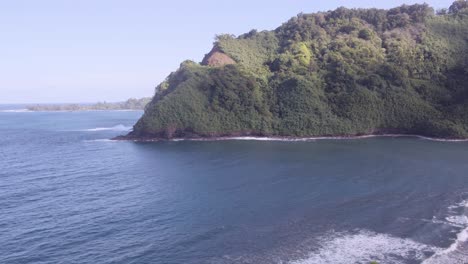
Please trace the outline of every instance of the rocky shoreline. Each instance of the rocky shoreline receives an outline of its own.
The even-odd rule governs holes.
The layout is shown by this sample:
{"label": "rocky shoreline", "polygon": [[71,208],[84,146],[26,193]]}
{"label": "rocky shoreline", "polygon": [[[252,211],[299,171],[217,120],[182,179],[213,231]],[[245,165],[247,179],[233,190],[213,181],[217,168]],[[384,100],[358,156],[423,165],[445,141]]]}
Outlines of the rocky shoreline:
{"label": "rocky shoreline", "polygon": [[278,141],[297,142],[304,141],[327,140],[350,140],[371,138],[378,137],[392,137],[390,138],[407,137],[416,138],[433,141],[446,142],[468,142],[468,138],[442,138],[432,137],[414,134],[373,134],[353,135],[331,136],[302,137],[284,136],[257,136],[253,135],[225,136],[186,137],[174,138],[152,137],[141,137],[130,135],[118,136],[110,140],[121,141],[146,142],[175,141],[215,141],[238,140],[274,141]]}

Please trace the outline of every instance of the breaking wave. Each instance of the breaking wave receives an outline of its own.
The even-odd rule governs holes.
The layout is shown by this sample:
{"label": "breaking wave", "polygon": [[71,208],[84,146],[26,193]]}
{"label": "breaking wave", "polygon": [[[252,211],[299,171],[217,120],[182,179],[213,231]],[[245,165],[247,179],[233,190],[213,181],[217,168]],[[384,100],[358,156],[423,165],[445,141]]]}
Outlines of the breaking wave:
{"label": "breaking wave", "polygon": [[125,126],[121,124],[111,127],[101,127],[88,129],[80,130],[81,131],[90,132],[107,131],[131,131],[133,128],[130,126]]}
{"label": "breaking wave", "polygon": [[325,236],[319,239],[320,248],[312,252],[305,258],[291,262],[289,264],[337,264],[360,263],[369,263],[373,261],[380,263],[412,263],[416,261],[423,264],[464,264],[468,263],[468,199],[449,207],[449,214],[441,219],[433,219],[433,223],[448,225],[452,226],[458,233],[452,244],[447,248],[442,248],[428,245],[409,239],[400,238],[385,234],[381,234],[365,230],[359,230],[353,233],[347,232],[338,233],[332,232]]}
{"label": "breaking wave", "polygon": [[465,200],[454,206],[450,206],[449,209],[451,211],[452,215],[445,217],[445,223],[453,226],[459,228],[463,229],[458,233],[456,238],[452,244],[446,249],[439,251],[431,257],[425,260],[422,264],[464,264],[468,263],[468,200]]}
{"label": "breaking wave", "polygon": [[20,113],[29,112],[33,112],[27,109],[12,109],[10,110],[0,110],[0,112],[9,113]]}
{"label": "breaking wave", "polygon": [[117,141],[110,139],[95,139],[91,140],[84,140],[84,142],[117,142]]}
{"label": "breaking wave", "polygon": [[431,255],[440,250],[439,248],[427,245],[408,239],[395,237],[385,234],[380,234],[365,230],[360,230],[354,233],[337,233],[333,232],[319,239],[320,248],[313,252],[303,259],[290,262],[290,264],[338,264],[361,263],[369,263],[373,261],[380,263],[404,263],[408,261],[422,261]]}

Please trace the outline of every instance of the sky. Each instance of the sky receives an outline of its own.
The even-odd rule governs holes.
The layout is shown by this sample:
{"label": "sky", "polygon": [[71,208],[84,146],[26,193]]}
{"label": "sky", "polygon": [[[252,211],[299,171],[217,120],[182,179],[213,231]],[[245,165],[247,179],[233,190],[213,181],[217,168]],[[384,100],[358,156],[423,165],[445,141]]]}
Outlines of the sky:
{"label": "sky", "polygon": [[[341,6],[350,7],[366,7],[389,8],[404,4],[422,3],[425,1],[397,0],[328,1],[296,0],[239,0],[233,1],[211,0],[152,0],[40,0],[0,0],[0,103],[7,104],[32,103],[77,103],[105,101],[111,102],[154,95],[154,86],[163,81],[170,72],[176,70],[182,61],[189,59],[199,62],[211,48],[216,34],[225,33],[238,35],[254,29],[261,30],[272,30],[297,14],[331,10]],[[449,7],[453,1],[427,0],[426,2],[435,8]]]}

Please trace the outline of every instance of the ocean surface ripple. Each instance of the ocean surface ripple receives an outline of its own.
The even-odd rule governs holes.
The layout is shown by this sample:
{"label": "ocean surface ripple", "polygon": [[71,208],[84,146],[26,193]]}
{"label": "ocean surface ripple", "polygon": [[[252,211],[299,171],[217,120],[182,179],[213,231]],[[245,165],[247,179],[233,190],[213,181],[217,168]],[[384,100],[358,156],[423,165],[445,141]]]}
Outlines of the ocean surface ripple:
{"label": "ocean surface ripple", "polygon": [[12,264],[47,263],[165,263],[215,263],[342,264],[371,262],[413,264],[468,264],[468,142],[441,142],[412,138],[397,138],[393,137],[339,140],[330,139],[286,142],[249,139],[216,141],[139,142],[124,142],[108,140],[129,131],[143,112],[27,112],[18,108],[0,112],[0,263]]}

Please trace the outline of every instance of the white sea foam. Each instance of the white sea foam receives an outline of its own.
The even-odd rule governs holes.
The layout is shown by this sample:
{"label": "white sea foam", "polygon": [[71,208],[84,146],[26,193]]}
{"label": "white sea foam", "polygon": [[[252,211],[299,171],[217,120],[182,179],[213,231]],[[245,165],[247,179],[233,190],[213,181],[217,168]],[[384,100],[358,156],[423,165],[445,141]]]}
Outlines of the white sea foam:
{"label": "white sea foam", "polygon": [[468,226],[468,217],[464,215],[456,215],[454,216],[450,216],[446,217],[446,220],[450,223],[456,226],[458,226],[463,227]]}
{"label": "white sea foam", "polygon": [[9,113],[20,113],[29,112],[33,112],[27,109],[12,109],[10,110],[0,110],[0,112]]}
{"label": "white sea foam", "polygon": [[438,252],[431,257],[422,262],[422,264],[468,264],[468,244],[467,246],[468,240],[468,227],[459,232],[455,241],[449,248],[442,250]]}
{"label": "white sea foam", "polygon": [[84,142],[117,142],[119,141],[108,139],[95,139],[91,140],[84,140]]}
{"label": "white sea foam", "polygon": [[312,141],[319,140],[324,140],[331,139],[336,140],[357,139],[375,137],[371,136],[347,137],[307,137],[303,138],[283,137],[266,137],[244,136],[238,137],[224,137],[202,138],[189,138],[185,139],[183,138],[179,138],[171,139],[171,141],[228,141],[232,140],[241,141],[270,141],[293,142]]}
{"label": "white sea foam", "polygon": [[468,217],[466,214],[468,207],[468,200],[465,200],[457,204],[449,207],[450,210],[461,209],[461,214],[457,215],[452,215],[445,218],[448,224],[458,227],[464,228],[457,235],[457,237],[453,243],[446,249],[439,251],[431,257],[421,263],[424,264],[468,264]]}
{"label": "white sea foam", "polygon": [[314,141],[321,140],[349,140],[364,139],[378,137],[413,137],[425,140],[443,142],[468,142],[468,139],[448,139],[434,138],[417,135],[393,134],[385,134],[381,135],[373,135],[351,136],[336,136],[314,137],[295,138],[293,137],[261,137],[251,136],[229,137],[200,138],[195,138],[191,139],[189,138],[185,139],[181,138],[176,139],[172,139],[172,141],[225,141],[229,140],[252,141],[271,141],[294,142]]}
{"label": "white sea foam", "polygon": [[406,239],[395,237],[385,234],[380,234],[364,230],[353,234],[347,233],[332,233],[320,239],[321,248],[311,253],[310,255],[303,259],[291,262],[290,264],[338,264],[361,263],[369,263],[372,261],[376,261],[380,263],[400,263],[405,260],[413,260],[422,261],[429,255],[441,249],[417,242],[410,239]]}
{"label": "white sea foam", "polygon": [[89,132],[106,131],[128,131],[132,130],[132,127],[130,126],[125,126],[121,124],[111,127],[101,127],[88,129],[80,130],[81,131]]}
{"label": "white sea foam", "polygon": [[304,141],[313,140],[316,138],[284,138],[266,137],[251,137],[245,136],[247,137],[227,137],[226,140],[236,140],[255,141]]}

